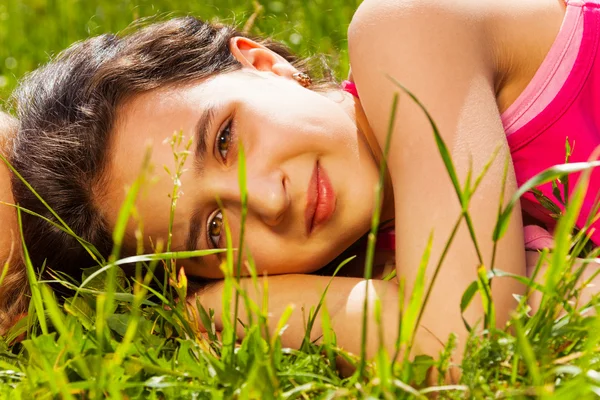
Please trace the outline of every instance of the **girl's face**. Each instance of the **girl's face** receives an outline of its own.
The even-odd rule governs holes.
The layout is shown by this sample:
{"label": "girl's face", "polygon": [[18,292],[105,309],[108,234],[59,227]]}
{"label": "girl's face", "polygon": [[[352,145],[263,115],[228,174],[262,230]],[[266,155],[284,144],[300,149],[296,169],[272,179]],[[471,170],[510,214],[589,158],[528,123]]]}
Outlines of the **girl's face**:
{"label": "girl's face", "polygon": [[[246,67],[237,71],[219,75],[191,85],[164,88],[133,97],[119,109],[110,147],[108,171],[97,203],[113,228],[126,193],[125,189],[139,176],[146,149],[151,145],[153,171],[137,200],[137,211],[142,222],[147,253],[149,244],[167,240],[176,161],[168,140],[178,131],[186,137],[178,151],[183,151],[188,140],[194,141],[183,167],[180,192],[174,216],[172,250],[190,250],[226,247],[224,214],[231,228],[233,244],[237,249],[240,231],[241,209],[238,169],[239,148],[243,145],[246,161],[248,204],[244,249],[250,252],[259,272],[267,271],[271,274],[312,272],[328,263],[368,230],[374,202],[374,186],[378,178],[378,166],[368,145],[356,122],[352,95],[341,92],[319,93],[303,88],[290,77]],[[180,261],[189,275],[217,278],[222,276],[219,265],[221,254]],[[137,224],[132,220],[127,230],[126,241],[133,246]]]}

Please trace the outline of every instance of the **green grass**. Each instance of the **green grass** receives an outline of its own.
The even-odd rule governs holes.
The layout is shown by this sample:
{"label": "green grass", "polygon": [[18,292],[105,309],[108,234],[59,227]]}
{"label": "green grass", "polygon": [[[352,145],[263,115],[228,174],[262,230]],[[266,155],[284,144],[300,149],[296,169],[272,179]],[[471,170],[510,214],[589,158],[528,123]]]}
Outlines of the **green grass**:
{"label": "green grass", "polygon": [[[237,310],[239,300],[251,311],[240,346],[236,346],[235,319],[225,319],[221,340],[211,328],[211,311],[201,309],[198,316],[190,312],[181,300],[187,293],[187,277],[176,273],[174,259],[206,255],[206,251],[173,253],[157,244],[156,254],[141,255],[123,260],[118,256],[125,225],[132,211],[136,192],[145,178],[145,167],[122,207],[113,237],[115,249],[103,266],[85,270],[76,280],[55,273],[56,280],[75,290],[75,295],[66,299],[57,298],[26,262],[32,294],[29,318],[23,320],[0,341],[0,398],[14,399],[75,398],[155,399],[222,398],[425,398],[434,391],[444,398],[590,398],[600,395],[600,319],[591,314],[597,304],[576,304],[565,299],[577,299],[583,284],[576,281],[587,265],[574,266],[574,255],[593,257],[599,252],[589,247],[584,236],[574,230],[574,218],[581,204],[583,185],[570,197],[557,195],[568,206],[557,227],[555,252],[544,254],[551,267],[543,285],[536,285],[526,278],[510,276],[495,268],[473,270],[473,282],[457,306],[464,310],[479,292],[486,314],[468,340],[459,384],[446,386],[442,377],[452,364],[450,358],[456,343],[452,336],[438,357],[396,358],[382,350],[368,363],[338,348],[325,305],[309,311],[308,328],[319,318],[324,329],[323,340],[317,345],[305,339],[300,350],[282,348],[278,335],[269,336],[265,327],[267,316],[266,304],[254,303],[236,283],[240,264],[230,245],[226,251],[224,308]],[[74,0],[21,2],[5,0],[0,6],[0,74],[3,78],[2,97],[7,98],[15,84],[14,80],[72,42],[97,32],[121,30],[134,18],[162,12],[191,13],[210,19],[217,15],[242,25],[257,8],[244,2],[194,3],[125,1],[95,3]],[[347,55],[343,50],[347,25],[356,3],[313,1],[267,2],[252,27],[254,33],[273,35],[304,55],[320,52],[328,53],[339,77],[347,74]],[[497,279],[517,279],[544,294],[541,309],[534,315],[529,314],[525,295],[506,327],[494,326],[494,304],[489,288]],[[433,287],[424,285],[424,272],[429,260],[426,250],[413,293],[405,293],[411,299],[402,310],[397,346],[399,354],[413,344],[415,327]],[[485,171],[463,183],[457,179],[449,152],[430,118],[436,142],[463,208],[456,222],[470,224],[468,205]],[[525,185],[523,191],[557,179],[565,185],[565,173],[588,169],[592,165],[572,164],[548,170]],[[517,196],[499,208],[494,240],[501,239]],[[356,375],[340,378],[334,366],[338,355],[357,367]],[[172,145],[176,161],[185,157],[187,145],[183,137],[174,135]],[[432,387],[423,386],[426,370],[433,366],[442,372]],[[136,264],[135,276],[126,278],[119,266],[128,261]],[[244,197],[246,171],[241,150],[239,177]],[[153,271],[165,267],[169,280],[154,280]],[[288,314],[284,314],[275,331],[283,329]],[[200,322],[207,328],[207,340],[199,331]],[[254,272],[252,278],[256,286],[264,284]],[[175,184],[181,171],[179,166],[172,174]],[[26,339],[16,344],[13,339],[25,333]],[[433,260],[438,271],[443,260]],[[479,239],[472,235],[475,250]],[[453,235],[446,239],[451,246]]]}
{"label": "green grass", "polygon": [[346,77],[348,72],[348,58],[346,50],[346,35],[348,24],[360,0],[288,0],[284,1],[208,0],[196,1],[180,0],[1,0],[0,5],[0,99],[6,99],[22,75],[48,60],[49,56],[54,55],[76,41],[107,32],[119,32],[137,18],[170,15],[177,16],[191,14],[206,20],[217,19],[244,28],[252,14],[258,14],[249,28],[252,34],[272,37],[287,44],[298,54],[305,56],[316,54],[325,54],[334,72],[340,77]]}

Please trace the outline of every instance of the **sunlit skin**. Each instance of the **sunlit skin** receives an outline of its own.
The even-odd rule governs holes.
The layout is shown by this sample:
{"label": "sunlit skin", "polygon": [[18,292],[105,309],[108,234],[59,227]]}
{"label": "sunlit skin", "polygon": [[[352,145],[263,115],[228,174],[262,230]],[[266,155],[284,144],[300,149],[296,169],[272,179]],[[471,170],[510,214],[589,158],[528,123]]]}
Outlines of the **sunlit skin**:
{"label": "sunlit skin", "polygon": [[[9,205],[14,203],[11,187],[10,178],[10,171],[4,162],[0,160],[0,225],[3,229],[0,229],[0,269],[8,260],[10,265],[15,266],[19,257],[20,249],[19,233],[15,209]],[[16,128],[16,123],[13,119],[1,112],[0,113],[0,152],[4,157],[8,157],[9,140]]]}
{"label": "sunlit skin", "polygon": [[[500,192],[505,160],[510,158],[500,116],[528,84],[552,44],[564,16],[564,4],[557,0],[480,2],[471,0],[380,1],[368,0],[361,4],[348,31],[352,78],[358,86],[360,101],[338,91],[323,95],[303,88],[290,78],[293,69],[256,44],[235,38],[229,45],[233,55],[243,64],[244,70],[182,87],[165,89],[133,98],[121,108],[114,135],[106,195],[110,201],[101,202],[109,221],[114,221],[126,187],[137,175],[146,141],[154,142],[153,164],[173,166],[170,148],[157,145],[177,129],[188,135],[208,101],[239,108],[241,140],[247,150],[250,203],[247,244],[261,269],[287,275],[270,278],[270,311],[273,325],[290,301],[306,309],[318,302],[326,279],[298,274],[315,270],[367,231],[373,202],[372,191],[377,175],[377,150],[367,145],[371,130],[380,148],[385,140],[392,96],[398,90],[384,73],[389,73],[416,93],[434,118],[451,152],[460,182],[464,182],[469,168],[478,173],[496,149],[500,151],[468,208],[479,243],[479,255],[475,250],[468,230],[462,225],[446,255],[434,290],[417,331],[414,352],[435,355],[451,332],[456,333],[461,346],[468,336],[461,317],[472,323],[480,321],[484,311],[478,299],[462,315],[458,305],[478,266],[490,266],[493,249],[492,236],[500,196],[506,200],[517,190],[514,172],[510,163],[504,193]],[[431,281],[435,263],[440,259],[461,209],[423,112],[406,96],[401,95],[389,159],[389,174],[383,218],[395,217],[397,273],[406,280],[407,294],[411,291],[427,241],[434,231],[427,281]],[[374,281],[369,292],[361,279],[335,279],[327,296],[340,346],[355,352],[360,348],[359,326],[364,297],[383,299],[384,344],[392,352],[398,318],[398,288],[395,282]],[[215,196],[222,198],[236,238],[239,219],[239,196],[235,163],[226,168],[211,156],[201,176],[188,159],[189,168],[182,180],[184,194],[178,202],[174,246],[181,249],[193,209],[202,209],[206,216],[216,208]],[[303,233],[303,198],[315,160],[321,157],[338,195],[335,215],[308,238]],[[495,268],[524,276],[533,258],[524,252],[521,214],[517,208],[496,251]],[[159,172],[158,181],[138,204],[147,237],[165,237],[171,181]],[[503,325],[516,303],[512,295],[523,293],[523,287],[513,280],[496,280],[493,287],[498,325]],[[303,336],[303,317],[298,313],[291,318],[283,338],[285,346],[296,347]],[[220,285],[199,293],[203,305],[221,312]],[[206,276],[217,268],[184,263],[188,273]],[[367,354],[373,355],[379,343],[375,340],[369,341]],[[221,127],[232,109],[217,119]],[[262,293],[252,293],[259,300]]]}
{"label": "sunlit skin", "polygon": [[14,261],[17,258],[19,246],[17,225],[15,209],[5,204],[13,204],[14,202],[11,191],[10,180],[10,173],[2,161],[0,161],[0,222],[2,225],[0,232],[0,269],[6,261],[10,259],[11,254]]}
{"label": "sunlit skin", "polygon": [[[111,144],[111,162],[107,174],[110,178],[101,205],[108,220],[114,223],[125,193],[123,188],[132,183],[140,173],[145,146],[151,146],[154,169],[151,179],[137,203],[147,243],[165,241],[168,227],[173,180],[163,167],[175,173],[174,153],[167,142],[176,131],[193,140],[181,179],[181,194],[177,203],[173,229],[172,250],[226,247],[225,229],[209,228],[210,221],[220,218],[217,198],[223,203],[223,212],[231,225],[234,247],[238,244],[241,210],[238,177],[238,148],[243,145],[246,158],[248,201],[245,243],[260,270],[270,274],[311,272],[323,266],[369,230],[374,201],[374,187],[379,175],[379,165],[358,125],[368,126],[365,120],[357,122],[354,100],[350,94],[338,90],[321,93],[303,88],[290,77],[291,69],[276,66],[279,59],[275,56],[268,72],[247,68],[183,86],[169,87],[137,96],[120,108]],[[318,161],[329,177],[336,197],[334,214],[307,235],[305,220],[309,182]],[[187,274],[212,278],[222,277],[217,255],[181,261]],[[207,151],[202,163],[197,146],[196,126],[205,109],[215,108],[213,123],[208,130]],[[187,244],[190,224],[199,225],[199,235],[196,245]],[[387,198],[383,219],[392,217],[391,201]],[[128,232],[129,242],[133,240],[136,224],[131,222]]]}

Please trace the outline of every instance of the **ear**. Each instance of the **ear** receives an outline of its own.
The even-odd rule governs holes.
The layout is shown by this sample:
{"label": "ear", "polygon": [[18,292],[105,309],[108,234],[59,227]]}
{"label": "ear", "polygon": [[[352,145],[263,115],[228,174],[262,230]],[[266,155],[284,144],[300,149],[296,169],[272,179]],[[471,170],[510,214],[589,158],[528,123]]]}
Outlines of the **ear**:
{"label": "ear", "polygon": [[232,55],[245,67],[260,71],[271,72],[279,76],[291,78],[293,74],[299,71],[280,55],[252,40],[244,37],[237,36],[230,39],[229,46]]}

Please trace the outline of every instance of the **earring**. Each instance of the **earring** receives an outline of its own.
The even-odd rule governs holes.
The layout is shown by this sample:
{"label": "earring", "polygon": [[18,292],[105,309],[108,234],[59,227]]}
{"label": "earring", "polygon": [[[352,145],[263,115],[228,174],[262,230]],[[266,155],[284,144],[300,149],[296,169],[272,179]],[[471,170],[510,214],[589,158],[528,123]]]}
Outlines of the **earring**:
{"label": "earring", "polygon": [[297,72],[292,75],[292,76],[299,84],[305,88],[307,88],[312,84],[312,80],[310,76],[307,74],[301,72]]}

